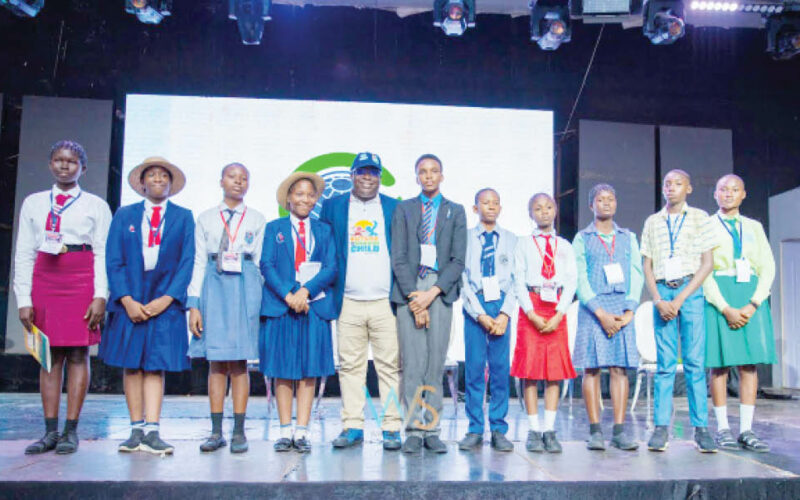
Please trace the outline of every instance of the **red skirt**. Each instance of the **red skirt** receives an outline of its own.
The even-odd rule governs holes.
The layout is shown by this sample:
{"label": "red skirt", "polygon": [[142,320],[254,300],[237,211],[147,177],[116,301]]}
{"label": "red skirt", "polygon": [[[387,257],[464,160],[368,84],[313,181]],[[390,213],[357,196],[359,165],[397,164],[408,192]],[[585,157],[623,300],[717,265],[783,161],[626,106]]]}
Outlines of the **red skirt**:
{"label": "red skirt", "polygon": [[[539,332],[527,317],[524,311],[520,308],[518,319],[516,344],[511,371],[512,376],[523,379],[557,381],[576,377],[569,350],[566,314],[554,332],[544,334]],[[556,314],[556,304],[542,301],[536,293],[530,292],[530,296],[535,312],[540,316],[547,320]]]}
{"label": "red skirt", "polygon": [[93,299],[94,291],[94,255],[92,251],[82,251],[55,255],[39,252],[34,265],[32,284],[32,300],[34,312],[34,324],[49,337],[51,346],[73,347],[94,345],[100,342],[100,329],[89,330],[87,321],[84,317]]}

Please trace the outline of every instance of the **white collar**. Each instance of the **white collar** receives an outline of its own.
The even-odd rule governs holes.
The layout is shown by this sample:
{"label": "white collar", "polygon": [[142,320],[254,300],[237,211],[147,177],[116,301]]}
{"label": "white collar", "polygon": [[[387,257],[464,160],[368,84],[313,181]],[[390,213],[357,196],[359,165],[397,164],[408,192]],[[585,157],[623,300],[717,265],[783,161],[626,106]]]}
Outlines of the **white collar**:
{"label": "white collar", "polygon": [[310,225],[310,215],[303,219],[300,219],[290,212],[290,215],[289,215],[291,223],[293,226],[298,227],[301,220],[304,222],[309,223],[309,224],[305,224],[305,227],[311,226]]}
{"label": "white collar", "polygon": [[167,200],[159,204],[155,204],[150,201],[149,199],[145,198],[144,202],[145,210],[148,211],[152,211],[153,207],[157,206],[162,208],[162,214],[165,210],[164,209],[166,208]]}
{"label": "white collar", "polygon": [[549,232],[546,233],[541,230],[537,227],[533,229],[533,236],[543,236],[541,237],[547,236],[551,236],[556,237],[557,235],[555,230],[553,229]]}
{"label": "white collar", "polygon": [[51,191],[54,196],[61,194],[70,196],[75,197],[81,192],[80,186],[76,184],[76,186],[71,189],[67,191],[63,191],[55,184],[54,184]]}
{"label": "white collar", "polygon": [[238,205],[232,208],[223,202],[222,202],[218,205],[218,209],[221,211],[228,210],[232,210],[236,213],[242,213],[244,210],[245,206],[244,202],[239,203]]}

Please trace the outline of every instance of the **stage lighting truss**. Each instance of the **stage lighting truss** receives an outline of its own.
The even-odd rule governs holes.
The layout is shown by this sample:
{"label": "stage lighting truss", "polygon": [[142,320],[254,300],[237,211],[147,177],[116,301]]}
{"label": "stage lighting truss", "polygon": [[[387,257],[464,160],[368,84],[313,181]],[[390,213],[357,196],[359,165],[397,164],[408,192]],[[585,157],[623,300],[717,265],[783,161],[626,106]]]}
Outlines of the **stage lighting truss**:
{"label": "stage lighting truss", "polygon": [[475,27],[475,0],[435,0],[433,6],[434,26],[441,28],[446,35],[451,36],[461,36],[467,29]]}
{"label": "stage lighting truss", "polygon": [[260,45],[263,34],[265,21],[271,20],[270,12],[271,8],[271,0],[229,0],[229,19],[236,20],[243,45]]}
{"label": "stage lighting truss", "polygon": [[772,58],[776,60],[786,60],[800,54],[800,12],[792,12],[792,13],[780,16],[772,16],[767,19],[767,52],[771,54]]}
{"label": "stage lighting truss", "polygon": [[667,45],[673,43],[685,35],[684,9],[682,1],[678,0],[650,0],[645,4],[644,11],[644,18],[643,33],[654,45]]}
{"label": "stage lighting truss", "polygon": [[147,24],[158,24],[167,16],[171,15],[173,0],[125,0],[125,9],[127,13],[134,14],[140,22]]}
{"label": "stage lighting truss", "polygon": [[19,17],[25,17],[32,18],[36,16],[44,6],[46,0],[0,0],[0,5],[10,10],[15,15]]}
{"label": "stage lighting truss", "polygon": [[531,40],[536,42],[542,50],[556,50],[561,44],[571,41],[571,29],[569,0],[534,0],[530,5],[531,17],[530,21],[531,33]]}
{"label": "stage lighting truss", "polygon": [[741,13],[749,13],[766,15],[779,14],[783,12],[785,7],[782,2],[759,3],[747,2],[725,1],[714,1],[694,0],[689,4],[689,8],[694,11]]}

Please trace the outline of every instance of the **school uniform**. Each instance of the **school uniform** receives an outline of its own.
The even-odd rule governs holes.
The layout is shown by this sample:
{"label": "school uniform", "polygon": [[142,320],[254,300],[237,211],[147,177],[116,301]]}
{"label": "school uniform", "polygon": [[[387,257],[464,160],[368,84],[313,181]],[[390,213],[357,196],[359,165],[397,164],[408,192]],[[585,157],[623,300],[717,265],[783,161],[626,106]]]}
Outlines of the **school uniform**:
{"label": "school uniform", "polygon": [[577,331],[572,355],[574,367],[578,369],[614,367],[633,369],[638,367],[639,358],[637,349],[634,320],[630,322],[614,335],[609,338],[595,314],[599,307],[613,315],[622,315],[627,311],[635,312],[639,302],[644,281],[639,248],[635,234],[614,224],[612,232],[608,234],[599,233],[593,222],[574,237],[573,245],[578,271],[577,295],[580,302]]}
{"label": "school uniform", "polygon": [[[772,320],[768,299],[775,274],[775,264],[770,245],[760,222],[744,216],[728,217],[718,213],[711,217],[711,226],[720,245],[713,250],[714,269],[702,285],[706,300],[705,312],[706,340],[705,359],[707,367],[714,368],[758,364],[771,364],[776,362]],[[730,328],[722,312],[726,307],[741,308],[750,303],[756,306],[756,311],[745,326],[734,330]]]}
{"label": "school uniform", "polygon": [[192,337],[189,347],[189,356],[195,358],[205,358],[210,361],[228,361],[258,359],[259,322],[263,281],[258,266],[266,221],[260,212],[241,203],[235,209],[221,203],[199,215],[195,229],[195,249],[194,268],[188,290],[187,307],[200,309],[203,320],[203,329],[201,337]]}
{"label": "school uniform", "polygon": [[[705,321],[704,316],[705,302],[702,287],[686,298],[676,318],[670,321],[664,321],[655,307],[653,313],[654,326],[657,352],[657,368],[654,385],[654,421],[656,426],[668,426],[672,413],[672,400],[678,353],[678,341],[681,340],[681,355],[687,388],[691,424],[696,427],[707,427],[707,391],[705,371]],[[718,244],[706,212],[685,203],[679,214],[668,214],[666,207],[646,219],[642,235],[641,254],[651,259],[658,292],[662,300],[671,301],[686,287],[700,266],[702,253],[714,249]]]}
{"label": "school uniform", "polygon": [[[394,278],[391,299],[396,308],[398,333],[403,371],[402,394],[406,412],[416,404],[414,399],[420,386],[432,386],[436,391],[425,391],[424,400],[437,414],[441,416],[443,401],[442,379],[450,337],[452,316],[452,304],[458,299],[466,252],[466,219],[464,207],[437,194],[432,200],[423,194],[398,204],[392,220],[392,236],[391,259]],[[409,304],[409,295],[416,290],[427,290],[435,285],[443,292],[429,305],[430,324],[428,328],[417,328]],[[439,421],[434,428],[424,430],[436,417],[428,410],[422,419],[408,419],[406,435],[419,437],[438,436],[440,429]],[[422,244],[435,246],[436,261],[422,265]]]}
{"label": "school uniform", "polygon": [[[186,318],[187,290],[192,274],[195,250],[194,245],[194,222],[191,211],[168,201],[158,205],[145,201],[119,208],[112,221],[107,246],[106,265],[109,278],[110,297],[108,305],[109,316],[100,346],[99,355],[104,362],[112,366],[149,371],[182,371],[190,368],[187,352],[188,334]],[[159,315],[134,325],[119,300],[127,295],[144,305],[164,295],[172,296],[173,302]]]}
{"label": "school uniform", "polygon": [[[266,225],[260,263],[260,268],[264,281],[260,313],[262,318],[259,346],[260,369],[267,377],[294,380],[331,375],[335,373],[333,357],[330,321],[337,317],[332,290],[337,274],[334,242],[330,226],[326,223],[309,217],[301,221],[291,213],[290,216],[271,221]],[[309,291],[309,312],[299,315],[289,308],[284,299],[287,294],[298,290],[303,286]],[[321,267],[316,275],[302,286],[298,279],[298,269],[301,262],[319,262]]]}
{"label": "school uniform", "polygon": [[[576,374],[570,356],[568,341],[566,313],[574,297],[577,285],[577,271],[573,249],[568,241],[556,235],[554,231],[545,234],[537,228],[530,236],[520,237],[515,248],[514,280],[516,293],[520,306],[517,329],[517,338],[511,371],[512,376],[525,379],[554,381],[575,378]],[[526,312],[532,310],[547,321],[559,311],[565,315],[555,331],[542,334],[526,316]]]}
{"label": "school uniform", "polygon": [[489,429],[505,434],[509,428],[505,418],[508,411],[509,377],[510,320],[503,335],[492,335],[478,323],[478,317],[485,313],[495,319],[501,312],[511,318],[516,306],[513,284],[514,251],[517,241],[516,235],[498,226],[489,232],[480,224],[468,231],[465,266],[462,276],[462,290],[464,321],[465,365],[465,408],[469,421],[469,433],[484,434],[484,419],[483,404],[486,384],[485,369],[488,363],[491,398],[489,408]]}
{"label": "school uniform", "polygon": [[105,266],[105,246],[111,220],[111,213],[107,203],[99,197],[84,191],[78,186],[66,192],[54,185],[51,190],[31,194],[23,201],[19,216],[15,258],[14,290],[19,308],[33,307],[35,325],[49,337],[51,346],[89,346],[100,342],[100,328],[90,330],[84,317],[89,306],[94,298],[107,299],[108,289]]}

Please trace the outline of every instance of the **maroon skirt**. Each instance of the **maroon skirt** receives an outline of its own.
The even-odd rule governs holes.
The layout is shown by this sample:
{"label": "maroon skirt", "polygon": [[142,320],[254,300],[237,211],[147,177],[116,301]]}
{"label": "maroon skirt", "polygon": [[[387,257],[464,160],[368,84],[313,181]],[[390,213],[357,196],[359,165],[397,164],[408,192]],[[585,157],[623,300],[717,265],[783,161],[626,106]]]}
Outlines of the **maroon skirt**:
{"label": "maroon skirt", "polygon": [[84,317],[93,299],[94,291],[94,255],[92,251],[82,251],[55,255],[39,252],[34,265],[32,284],[32,300],[34,312],[34,324],[49,337],[51,346],[61,347],[90,346],[100,342],[100,329],[90,330],[87,321]]}
{"label": "maroon skirt", "polygon": [[[555,330],[549,333],[540,333],[527,317],[524,311],[520,308],[518,319],[516,344],[511,371],[511,375],[518,378],[534,380],[559,381],[576,377],[569,350],[567,328],[567,319],[565,315]],[[535,312],[547,321],[556,314],[556,304],[542,301],[536,293],[530,291],[530,296]]]}

